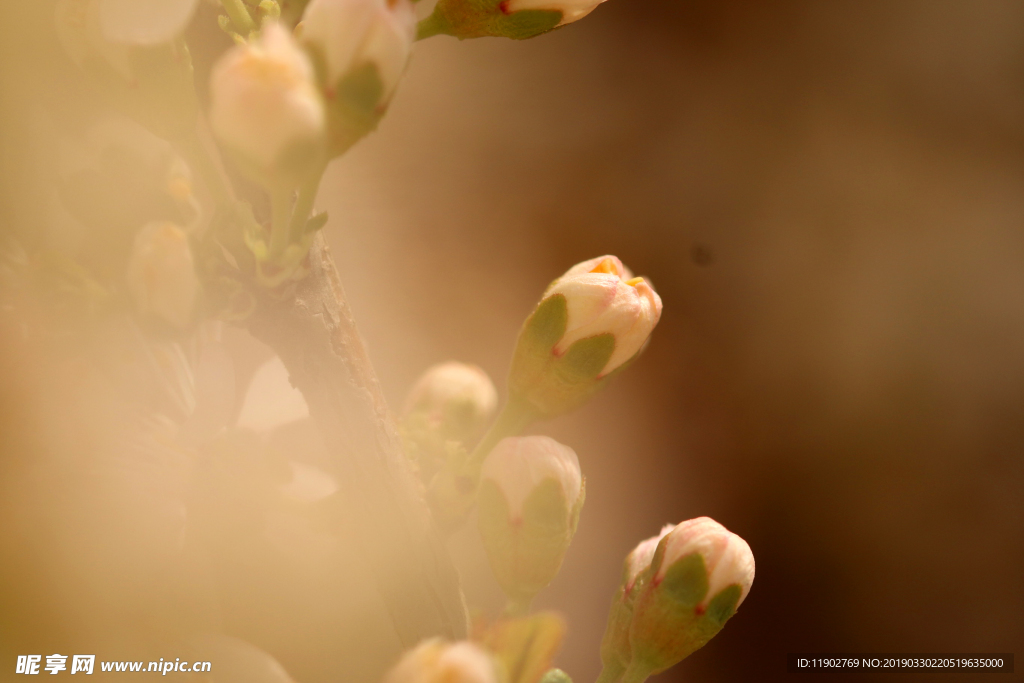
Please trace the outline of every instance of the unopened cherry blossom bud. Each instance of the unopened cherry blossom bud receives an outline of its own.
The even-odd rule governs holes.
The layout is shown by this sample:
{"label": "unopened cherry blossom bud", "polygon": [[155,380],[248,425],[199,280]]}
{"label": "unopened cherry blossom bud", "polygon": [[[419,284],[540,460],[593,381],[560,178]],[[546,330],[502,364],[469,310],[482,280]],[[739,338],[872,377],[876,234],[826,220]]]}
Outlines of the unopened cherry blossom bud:
{"label": "unopened cherry blossom bud", "polygon": [[316,59],[321,84],[329,113],[331,155],[339,154],[364,134],[374,128],[390,99],[405,68],[415,38],[416,22],[414,7],[409,0],[312,0],[304,12],[302,22],[302,40]]}
{"label": "unopened cherry blossom bud", "polygon": [[603,0],[486,0],[482,2],[474,0],[439,0],[433,13],[420,24],[420,37],[426,37],[439,34],[451,35],[461,39],[494,36],[501,36],[516,39],[530,38],[581,19],[595,9]]}
{"label": "unopened cherry blossom bud", "polygon": [[403,655],[399,661],[384,677],[383,683],[498,683],[498,676],[495,661],[487,651],[474,643],[467,641],[449,643],[439,639],[431,639],[423,642]]}
{"label": "unopened cherry blossom bud", "polygon": [[638,574],[643,584],[635,598],[629,638],[631,659],[623,680],[636,681],[669,668],[708,642],[734,613],[748,593],[754,578],[754,559],[748,543],[710,518],[702,517],[681,523],[661,539],[649,566]]}
{"label": "unopened cherry blossom bud", "polygon": [[615,256],[602,256],[576,265],[550,285],[538,306],[525,323],[518,340],[509,379],[509,386],[512,396],[525,401],[539,416],[550,417],[579,406],[601,387],[609,376],[639,354],[660,318],[662,307],[661,299],[644,277],[634,277]]}
{"label": "unopened cherry blossom bud", "polygon": [[154,317],[176,328],[186,328],[192,320],[195,304],[200,292],[200,283],[196,273],[187,235],[183,229],[171,222],[154,222],[143,227],[136,237],[128,264],[126,278],[128,289],[140,313],[144,316]]}
{"label": "unopened cherry blossom bud", "polygon": [[644,583],[644,572],[650,565],[661,539],[676,527],[672,525],[665,525],[659,534],[643,541],[626,556],[623,569],[623,578],[612,604],[605,633],[601,645],[601,653],[602,663],[609,677],[616,680],[629,664],[631,658],[629,640],[629,633],[632,620],[634,602],[638,593],[642,591]]}
{"label": "unopened cherry blossom bud", "polygon": [[478,502],[479,527],[494,574],[513,605],[520,607],[528,605],[535,595],[555,578],[576,529],[584,498],[584,485],[576,452],[546,436],[506,437],[496,445],[483,464]]}
{"label": "unopened cherry blossom bud", "polygon": [[264,24],[259,40],[234,46],[215,64],[211,76],[210,124],[219,141],[232,156],[242,170],[259,182],[272,187],[293,186],[322,165],[326,118],[323,103],[316,85],[313,65],[287,29],[273,21]]}
{"label": "unopened cherry blossom bud", "polygon": [[419,379],[410,391],[406,401],[404,413],[406,420],[414,415],[423,421],[425,427],[437,432],[445,439],[464,440],[479,434],[496,410],[498,402],[498,395],[493,383],[487,374],[477,366],[453,361],[433,365]]}

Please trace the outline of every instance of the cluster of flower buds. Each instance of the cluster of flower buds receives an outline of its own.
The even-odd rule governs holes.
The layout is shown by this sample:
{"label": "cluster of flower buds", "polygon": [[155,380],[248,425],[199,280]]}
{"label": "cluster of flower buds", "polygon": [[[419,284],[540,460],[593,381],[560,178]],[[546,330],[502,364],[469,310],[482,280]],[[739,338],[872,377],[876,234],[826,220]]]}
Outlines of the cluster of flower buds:
{"label": "cluster of flower buds", "polygon": [[312,0],[304,12],[297,39],[277,21],[265,21],[259,36],[242,42],[220,60],[211,79],[211,123],[222,144],[241,160],[241,166],[265,184],[299,184],[303,175],[320,171],[327,160],[341,153],[376,125],[396,87],[408,59],[415,33],[414,10],[409,0]]}
{"label": "cluster of flower buds", "polygon": [[663,302],[645,278],[635,277],[615,256],[602,256],[576,265],[549,286],[537,307],[524,324],[516,346],[509,378],[510,398],[525,402],[538,417],[552,417],[577,407],[603,386],[610,375],[621,369],[642,350],[661,315]]}
{"label": "cluster of flower buds", "polygon": [[674,665],[708,642],[734,613],[749,591],[754,578],[754,559],[747,542],[710,518],[702,517],[663,528],[660,534],[640,543],[626,558],[622,584],[613,602],[601,650],[604,672],[601,680],[637,683]]}
{"label": "cluster of flower buds", "polygon": [[585,494],[578,458],[572,449],[544,436],[505,437],[491,452],[483,466],[478,501],[479,530],[495,576],[509,599],[511,612],[525,611],[537,593],[555,579],[576,529]]}
{"label": "cluster of flower buds", "polygon": [[515,39],[527,39],[581,19],[595,9],[603,0],[482,0],[439,0],[432,14],[420,24],[419,35],[425,37],[440,34],[452,35],[461,39],[495,36],[500,36]]}
{"label": "cluster of flower buds", "polygon": [[472,642],[466,641],[451,643],[436,639],[430,639],[425,641],[406,653],[384,678],[383,683],[498,683],[499,677],[498,668],[495,661],[487,651]]}

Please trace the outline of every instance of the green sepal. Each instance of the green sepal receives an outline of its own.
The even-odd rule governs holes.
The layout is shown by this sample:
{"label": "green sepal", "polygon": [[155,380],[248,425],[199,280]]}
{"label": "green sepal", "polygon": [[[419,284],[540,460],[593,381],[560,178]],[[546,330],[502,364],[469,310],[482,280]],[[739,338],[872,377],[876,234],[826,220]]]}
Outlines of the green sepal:
{"label": "green sepal", "polygon": [[327,157],[334,158],[342,154],[364,136],[376,128],[387,109],[387,99],[383,82],[377,65],[372,62],[366,62],[353,68],[334,82],[329,81],[326,59],[317,45],[307,45],[307,51],[313,61],[321,86],[327,113],[328,144]]}
{"label": "green sepal", "polygon": [[706,617],[710,620],[716,622],[719,626],[724,625],[727,620],[732,617],[735,612],[742,594],[742,588],[737,584],[732,584],[721,591],[709,602],[706,612]]}
{"label": "green sepal", "polygon": [[528,9],[507,13],[503,8],[506,3],[493,0],[439,0],[432,15],[421,21],[418,30],[418,40],[442,33],[462,39],[485,37],[504,37],[518,40],[531,38],[555,29],[562,22],[563,14],[560,10]]}
{"label": "green sepal", "polygon": [[680,605],[692,607],[698,605],[706,596],[708,588],[708,580],[706,567],[703,557],[700,553],[693,553],[675,561],[667,570],[661,582],[661,590],[670,598]]}
{"label": "green sepal", "polygon": [[566,331],[568,319],[567,303],[563,294],[556,294],[543,300],[524,323],[513,357],[509,378],[510,393],[526,401],[543,417],[552,417],[579,407],[606,384],[611,374],[602,376],[601,372],[615,350],[615,336],[609,333],[577,340],[561,355],[555,354],[555,347]]}
{"label": "green sepal", "polygon": [[481,484],[478,496],[478,520],[480,532],[494,575],[510,600],[519,603],[527,603],[554,579],[558,572],[575,530],[574,518],[578,519],[579,504],[570,511],[560,483],[550,476],[540,482],[524,500],[521,517],[513,519],[505,495],[493,480],[485,479]]}

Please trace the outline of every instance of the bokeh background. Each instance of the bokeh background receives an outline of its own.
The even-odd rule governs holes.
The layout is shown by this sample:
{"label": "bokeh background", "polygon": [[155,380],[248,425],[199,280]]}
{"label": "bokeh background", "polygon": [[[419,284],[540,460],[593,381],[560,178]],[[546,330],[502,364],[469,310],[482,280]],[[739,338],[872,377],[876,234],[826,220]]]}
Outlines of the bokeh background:
{"label": "bokeh background", "polygon": [[[722,2],[611,0],[576,25],[532,41],[432,39],[419,46],[394,107],[378,132],[332,168],[322,187],[332,216],[330,235],[349,293],[390,397],[397,402],[423,366],[449,357],[477,363],[501,381],[518,327],[547,282],[578,260],[611,252],[654,281],[666,308],[646,355],[592,404],[541,429],[577,450],[587,479],[588,500],[563,572],[540,601],[567,614],[571,628],[560,662],[579,682],[596,677],[598,641],[624,553],[665,523],[708,514],[749,540],[757,561],[757,581],[737,616],[717,638],[659,681],[783,680],[787,651],[1014,651],[1024,640],[1024,5],[1014,2]],[[468,533],[456,543],[470,597],[495,609],[499,598],[475,539]]]}
{"label": "bokeh background", "polygon": [[[1024,4],[1008,1],[713,2],[690,0],[610,0],[584,21],[531,41],[429,39],[420,45],[381,129],[329,168],[317,206],[331,211],[328,235],[348,294],[388,397],[396,407],[423,368],[448,358],[477,363],[502,386],[517,331],[547,283],[577,261],[610,252],[652,280],[665,302],[664,316],[644,357],[586,408],[535,428],[576,449],[587,479],[587,502],[563,571],[538,604],[564,613],[571,627],[558,661],[580,683],[596,678],[600,635],[626,552],[667,523],[708,514],[748,540],[758,561],[754,589],[726,630],[659,681],[784,680],[787,651],[1018,652],[1024,637]],[[103,410],[103,399],[77,369],[34,364],[5,343],[0,349],[0,440],[4,440],[0,608],[30,621],[6,619],[0,637],[45,648],[86,640],[128,659],[143,658],[142,630],[170,629],[194,607],[166,586],[180,580],[197,604],[215,599],[193,562],[179,563],[160,535],[175,536],[182,490],[170,473],[130,496],[120,484],[111,504],[102,487],[34,460],[43,451],[100,452],[105,445],[72,439]],[[242,546],[219,566],[229,585],[219,626],[272,652],[300,683],[337,680],[337,661],[374,649],[387,627],[367,616],[358,568],[333,550],[294,563]],[[471,605],[483,614],[497,614],[502,600],[472,525],[450,541]],[[44,23],[5,29],[6,91],[77,91],[74,79],[30,83],[10,66]],[[4,167],[6,219],[19,213],[23,162],[31,153],[16,149]],[[82,428],[54,429],[26,399],[35,381],[62,388],[39,406]],[[243,334],[225,336],[242,375],[267,354]],[[83,538],[106,542],[82,563]],[[386,646],[366,670],[385,665],[393,654]],[[9,100],[2,111],[9,124],[21,110]],[[123,539],[150,538],[127,552]],[[211,52],[227,40],[211,30]],[[38,21],[45,12],[14,15]]]}

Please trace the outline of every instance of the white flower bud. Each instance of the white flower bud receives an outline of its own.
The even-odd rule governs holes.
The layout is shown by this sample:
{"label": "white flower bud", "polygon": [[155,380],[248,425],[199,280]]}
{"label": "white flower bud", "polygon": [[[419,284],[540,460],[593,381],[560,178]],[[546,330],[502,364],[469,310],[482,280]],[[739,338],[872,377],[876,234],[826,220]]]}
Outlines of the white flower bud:
{"label": "white flower bud", "polygon": [[258,42],[235,46],[218,61],[211,74],[210,124],[219,141],[238,158],[243,168],[263,183],[285,177],[295,177],[317,165],[323,142],[325,119],[323,103],[316,87],[314,69],[306,54],[282,25],[271,22],[264,25]]}
{"label": "white flower bud", "polygon": [[474,432],[483,426],[497,408],[498,395],[493,383],[486,373],[477,366],[453,361],[433,365],[423,374],[410,391],[406,401],[404,414],[423,413],[430,425],[439,428],[450,422],[457,421],[462,428],[455,431]]}
{"label": "white flower bud", "polygon": [[381,85],[380,101],[386,102],[390,98],[405,67],[415,38],[416,20],[414,8],[410,0],[312,0],[304,12],[302,24],[302,39],[323,61],[325,84],[328,99],[332,98],[340,82],[360,68],[370,65],[374,66]]}
{"label": "white flower bud", "polygon": [[126,279],[129,291],[141,314],[155,316],[177,328],[185,328],[191,322],[194,306],[200,291],[200,287],[186,233],[178,226],[169,222],[153,222],[142,228],[135,239],[133,251],[129,260]]}
{"label": "white flower bud", "polygon": [[741,591],[736,606],[742,603],[749,591],[754,578],[755,568],[753,555],[747,543],[740,537],[708,517],[702,517],[680,523],[666,535],[664,543],[664,554],[655,574],[654,581],[659,583],[677,560],[693,553],[698,553],[702,556],[708,576],[708,587],[706,595],[700,604],[706,606],[717,594],[730,585],[738,585]]}
{"label": "white flower bud", "polygon": [[494,660],[483,648],[469,641],[462,641],[455,643],[447,643],[439,639],[431,639],[425,641],[406,653],[384,678],[383,683],[499,683]]}
{"label": "white flower bud", "polygon": [[496,445],[483,465],[478,503],[478,520],[482,539],[496,579],[517,609],[526,608],[534,596],[555,578],[575,532],[584,496],[583,480],[575,451],[545,436],[506,437]]}
{"label": "white flower bud", "polygon": [[[678,524],[659,541],[650,566],[637,574],[638,583],[629,599],[629,609],[616,611],[614,602],[611,623],[605,639],[605,663],[615,671],[627,665],[623,678],[629,680],[643,680],[674,665],[705,644],[719,632],[749,592],[754,576],[754,558],[747,543],[710,518],[703,517]],[[626,611],[631,612],[627,643],[620,637]],[[639,566],[647,552],[647,545],[642,548],[636,559]]]}
{"label": "white flower bud", "polygon": [[566,515],[570,514],[580,497],[582,486],[582,476],[577,455],[573,449],[545,436],[507,437],[495,446],[485,461],[481,473],[481,480],[490,479],[496,483],[506,500],[512,520],[522,517],[524,501],[544,480],[553,479],[559,486],[566,504]]}
{"label": "white flower bud", "polygon": [[568,311],[568,319],[565,333],[554,349],[557,355],[563,354],[576,341],[601,334],[612,333],[615,338],[615,349],[599,374],[604,375],[614,370],[635,355],[642,347],[660,318],[662,307],[661,298],[643,278],[634,278],[615,256],[606,256],[576,265],[550,286],[545,294],[545,298],[561,294],[565,297]]}
{"label": "white flower bud", "polygon": [[613,256],[603,256],[576,265],[549,286],[537,307],[525,323],[519,337],[509,376],[509,398],[527,406],[537,417],[553,417],[580,406],[605,384],[608,377],[640,352],[661,316],[662,304],[660,297],[643,278],[636,278]]}

